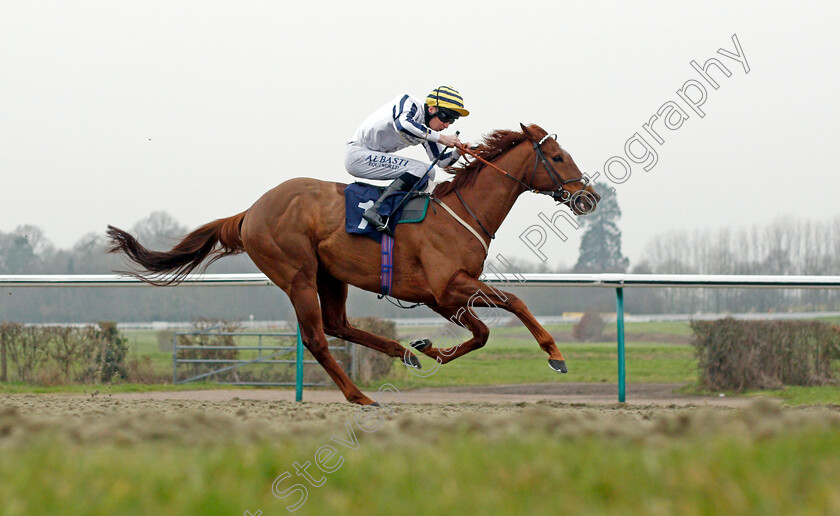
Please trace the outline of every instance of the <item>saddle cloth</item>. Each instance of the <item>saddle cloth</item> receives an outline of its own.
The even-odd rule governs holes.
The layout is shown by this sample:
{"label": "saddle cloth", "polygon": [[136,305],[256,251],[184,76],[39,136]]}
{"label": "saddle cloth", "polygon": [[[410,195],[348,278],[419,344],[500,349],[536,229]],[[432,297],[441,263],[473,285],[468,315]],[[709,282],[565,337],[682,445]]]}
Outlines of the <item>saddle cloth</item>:
{"label": "saddle cloth", "polygon": [[[373,205],[385,188],[369,184],[356,182],[349,185],[345,188],[345,228],[348,233],[366,236],[381,244],[382,234],[374,229],[362,216],[365,210]],[[393,231],[396,223],[414,223],[421,222],[425,217],[429,202],[429,196],[415,192],[410,200],[404,203],[397,212],[392,215],[389,221],[389,228]],[[409,192],[397,192],[384,200],[378,212],[387,217]],[[425,185],[420,184],[418,190],[422,190]]]}

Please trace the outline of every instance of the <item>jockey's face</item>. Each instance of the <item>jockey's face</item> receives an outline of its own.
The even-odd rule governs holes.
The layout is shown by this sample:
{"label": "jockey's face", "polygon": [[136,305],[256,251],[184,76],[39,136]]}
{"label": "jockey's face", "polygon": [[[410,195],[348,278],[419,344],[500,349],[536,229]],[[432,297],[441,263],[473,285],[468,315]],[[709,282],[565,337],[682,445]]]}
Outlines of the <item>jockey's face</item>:
{"label": "jockey's face", "polygon": [[437,131],[441,131],[449,127],[452,123],[445,123],[440,120],[436,115],[438,111],[438,108],[434,106],[430,106],[428,109],[431,116],[429,120],[429,127],[433,130]]}

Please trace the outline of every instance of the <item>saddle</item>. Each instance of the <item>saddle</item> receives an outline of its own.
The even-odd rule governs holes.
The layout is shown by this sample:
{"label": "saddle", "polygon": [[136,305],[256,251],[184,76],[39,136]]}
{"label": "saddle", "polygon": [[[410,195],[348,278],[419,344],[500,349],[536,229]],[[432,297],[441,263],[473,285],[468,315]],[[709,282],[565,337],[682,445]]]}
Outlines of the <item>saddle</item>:
{"label": "saddle", "polygon": [[[362,216],[365,210],[373,205],[385,188],[365,183],[356,182],[347,186],[344,191],[345,197],[345,229],[347,233],[362,235],[381,243],[383,234],[375,230]],[[394,232],[396,224],[419,223],[425,218],[430,200],[429,194],[416,191],[411,193],[408,199],[409,192],[398,192],[388,197],[383,201],[379,210],[380,214],[389,217],[388,227]],[[420,185],[420,190],[426,185]]]}

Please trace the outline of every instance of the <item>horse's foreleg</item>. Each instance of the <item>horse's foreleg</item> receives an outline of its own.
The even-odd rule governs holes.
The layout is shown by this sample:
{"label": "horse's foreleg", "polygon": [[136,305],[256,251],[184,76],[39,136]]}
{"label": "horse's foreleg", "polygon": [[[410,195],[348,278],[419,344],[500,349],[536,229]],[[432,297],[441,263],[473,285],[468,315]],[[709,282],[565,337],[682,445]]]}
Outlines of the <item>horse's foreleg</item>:
{"label": "horse's foreleg", "polygon": [[415,341],[414,346],[421,352],[443,364],[484,346],[489,338],[489,329],[484,323],[468,310],[439,307],[430,307],[435,311],[449,320],[460,324],[472,332],[472,338],[460,344],[444,348],[437,348],[423,341]]}
{"label": "horse's foreleg", "polygon": [[479,307],[497,307],[512,313],[525,325],[537,341],[540,346],[548,355],[549,365],[553,370],[564,373],[567,371],[564,357],[557,347],[553,338],[539,323],[522,300],[510,293],[499,290],[476,279],[462,272],[452,278],[440,299],[441,304],[449,306],[466,306],[466,311],[470,316],[477,317],[472,308]]}
{"label": "horse's foreleg", "polygon": [[323,326],[326,334],[376,350],[403,361],[405,365],[420,369],[420,363],[417,357],[396,341],[379,336],[356,328],[350,325],[346,315],[347,285],[326,273],[318,273],[318,292],[321,305]]}

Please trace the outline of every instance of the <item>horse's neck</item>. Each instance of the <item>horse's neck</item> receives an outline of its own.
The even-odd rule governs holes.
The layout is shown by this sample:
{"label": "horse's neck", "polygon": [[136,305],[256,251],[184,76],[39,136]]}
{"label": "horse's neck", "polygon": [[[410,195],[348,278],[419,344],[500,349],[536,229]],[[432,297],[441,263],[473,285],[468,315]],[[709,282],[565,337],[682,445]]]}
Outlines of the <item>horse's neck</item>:
{"label": "horse's neck", "polygon": [[[495,234],[512,208],[518,197],[524,190],[521,185],[491,167],[485,166],[472,185],[458,190],[466,203],[475,214],[478,219],[491,234]],[[530,148],[526,141],[506,153],[493,163],[511,175],[524,182],[528,167],[532,166]]]}

